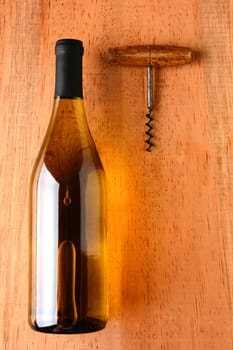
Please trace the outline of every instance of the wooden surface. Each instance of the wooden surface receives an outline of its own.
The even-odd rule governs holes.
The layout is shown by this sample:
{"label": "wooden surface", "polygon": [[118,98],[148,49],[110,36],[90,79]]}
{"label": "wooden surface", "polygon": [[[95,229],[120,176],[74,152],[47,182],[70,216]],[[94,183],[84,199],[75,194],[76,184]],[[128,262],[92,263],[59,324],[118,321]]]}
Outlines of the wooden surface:
{"label": "wooden surface", "polygon": [[[104,0],[40,0],[8,1],[0,0],[0,139],[0,187],[1,199],[0,222],[0,349],[7,350],[95,350],[232,350],[233,305],[232,300],[233,260],[233,117],[232,22],[233,2],[229,0],[164,0],[122,0],[116,1]],[[84,82],[86,108],[89,124],[107,173],[108,189],[109,283],[110,301],[110,318],[107,328],[99,333],[69,336],[44,335],[31,330],[27,324],[28,246],[28,189],[30,173],[48,124],[52,105],[54,82],[54,43],[57,38],[71,37],[82,39],[85,47]],[[197,60],[190,65],[166,68],[157,74],[155,133],[156,146],[151,154],[144,151],[144,141],[146,102],[146,69],[142,68],[106,66],[105,56],[109,47],[146,44],[177,45],[191,47],[200,53]]]}

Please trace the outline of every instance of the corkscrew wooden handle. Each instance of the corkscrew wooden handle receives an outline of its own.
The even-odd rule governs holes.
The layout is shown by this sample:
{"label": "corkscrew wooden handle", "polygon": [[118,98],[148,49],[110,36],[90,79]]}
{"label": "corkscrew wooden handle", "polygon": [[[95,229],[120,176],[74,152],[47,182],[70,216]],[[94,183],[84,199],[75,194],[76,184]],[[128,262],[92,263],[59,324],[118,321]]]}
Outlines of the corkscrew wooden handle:
{"label": "corkscrew wooden handle", "polygon": [[122,65],[145,66],[154,66],[158,67],[163,66],[173,66],[186,64],[191,62],[192,57],[192,53],[190,48],[185,47],[169,46],[147,45],[139,45],[137,46],[127,46],[110,48],[108,52],[108,59],[109,63],[113,64]]}

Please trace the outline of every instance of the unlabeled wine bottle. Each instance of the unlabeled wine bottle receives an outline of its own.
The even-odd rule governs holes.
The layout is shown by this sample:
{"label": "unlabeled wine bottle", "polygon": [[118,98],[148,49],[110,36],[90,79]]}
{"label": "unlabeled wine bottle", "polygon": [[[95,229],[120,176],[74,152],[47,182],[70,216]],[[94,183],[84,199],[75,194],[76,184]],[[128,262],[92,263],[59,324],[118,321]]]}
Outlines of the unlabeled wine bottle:
{"label": "unlabeled wine bottle", "polygon": [[108,319],[106,234],[105,219],[105,174],[93,140],[88,127],[84,109],[82,89],[82,66],[83,46],[81,41],[72,39],[63,39],[56,42],[56,76],[55,97],[52,115],[48,130],[34,168],[31,180],[30,209],[31,224],[30,229],[30,246],[31,250],[29,322],[33,329],[44,332],[53,333],[80,333],[96,331],[104,328]]}

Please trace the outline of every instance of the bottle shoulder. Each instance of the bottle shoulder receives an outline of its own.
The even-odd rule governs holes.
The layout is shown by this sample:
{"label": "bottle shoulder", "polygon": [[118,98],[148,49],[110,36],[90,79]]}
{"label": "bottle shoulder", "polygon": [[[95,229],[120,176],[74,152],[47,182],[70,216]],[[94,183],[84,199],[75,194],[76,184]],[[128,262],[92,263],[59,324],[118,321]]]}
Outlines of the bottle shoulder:
{"label": "bottle shoulder", "polygon": [[100,158],[94,144],[87,147],[75,149],[73,148],[71,152],[66,153],[62,147],[59,147],[59,153],[54,149],[52,149],[45,147],[40,153],[34,165],[31,181],[33,182],[40,177],[42,168],[46,170],[56,181],[58,183],[71,183],[75,181],[79,177],[96,176],[104,181],[105,181],[105,172]]}
{"label": "bottle shoulder", "polygon": [[54,106],[52,117],[52,120],[49,127],[36,163],[35,168],[40,168],[43,163],[57,182],[69,182],[76,177],[78,172],[99,170],[99,172],[104,172],[102,164],[92,137],[87,124],[82,100],[78,99],[77,101],[67,100],[60,102]]}

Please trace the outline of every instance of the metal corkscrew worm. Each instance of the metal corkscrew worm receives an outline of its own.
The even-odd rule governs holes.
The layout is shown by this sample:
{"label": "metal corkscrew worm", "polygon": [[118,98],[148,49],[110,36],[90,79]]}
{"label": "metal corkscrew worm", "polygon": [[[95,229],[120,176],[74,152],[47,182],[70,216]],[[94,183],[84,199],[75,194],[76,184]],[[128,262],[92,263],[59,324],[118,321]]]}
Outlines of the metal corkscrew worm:
{"label": "metal corkscrew worm", "polygon": [[153,130],[153,124],[152,126],[153,118],[152,112],[153,110],[153,67],[158,68],[164,66],[173,66],[186,64],[191,62],[191,49],[186,47],[168,46],[144,45],[142,46],[129,46],[110,48],[108,54],[108,62],[112,64],[121,65],[132,66],[142,66],[147,67],[147,104],[148,110],[146,114],[148,120],[146,123],[146,151],[150,152],[154,144],[153,144],[152,140],[154,136],[152,132]]}

